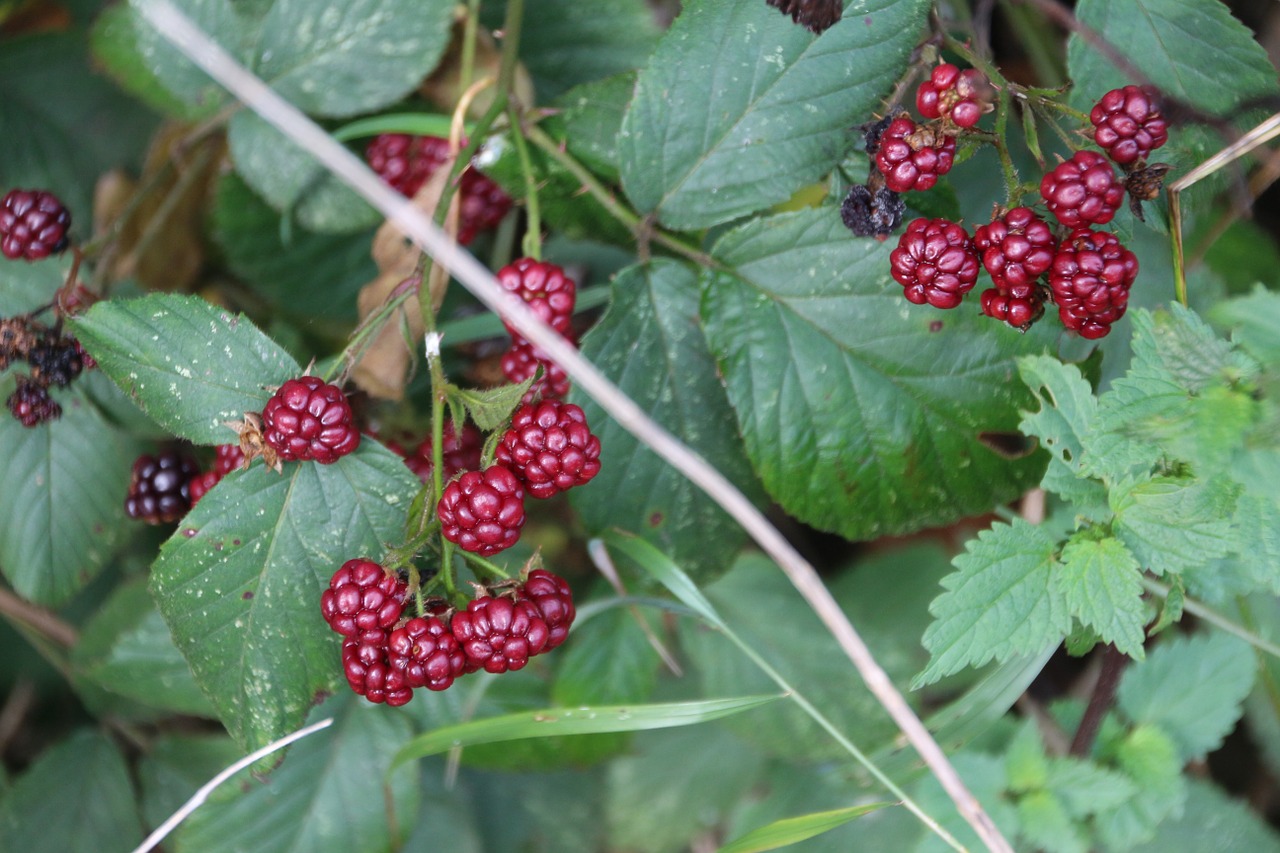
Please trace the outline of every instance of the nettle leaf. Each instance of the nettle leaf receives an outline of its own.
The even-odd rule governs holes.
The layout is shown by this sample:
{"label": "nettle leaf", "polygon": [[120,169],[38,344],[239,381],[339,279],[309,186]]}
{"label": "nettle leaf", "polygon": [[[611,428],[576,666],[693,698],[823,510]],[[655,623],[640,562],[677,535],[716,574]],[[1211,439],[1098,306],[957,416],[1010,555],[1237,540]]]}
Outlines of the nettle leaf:
{"label": "nettle leaf", "polygon": [[970,666],[979,666],[994,658],[1000,662],[1062,639],[1071,628],[1071,614],[1067,602],[1052,578],[1061,568],[1056,559],[1057,541],[1043,528],[1016,518],[1011,525],[997,523],[966,544],[966,552],[953,560],[957,571],[941,581],[946,591],[933,602],[929,610],[937,619],[926,631],[922,642],[932,655],[929,666],[914,680],[917,687]]}
{"label": "nettle leaf", "polygon": [[405,509],[420,484],[399,458],[373,441],[365,441],[356,452],[331,464],[287,463],[283,477],[260,465],[228,474],[185,518],[152,567],[151,589],[179,648],[229,731],[247,751],[299,727],[316,698],[342,681],[338,641],[319,616],[317,601],[332,574],[345,560],[362,556],[380,558],[385,543],[395,541],[402,530]]}
{"label": "nettle leaf", "polygon": [[155,421],[175,435],[198,444],[225,444],[234,434],[224,423],[241,419],[245,412],[261,411],[270,395],[268,389],[302,373],[298,363],[242,315],[236,315],[193,296],[154,294],[137,299],[102,301],[71,323],[72,331],[98,361],[103,371]]}
{"label": "nettle leaf", "polygon": [[1142,600],[1141,569],[1133,554],[1118,540],[1110,537],[1098,540],[1078,536],[1063,548],[1060,558],[1062,566],[1053,576],[1054,590],[1063,598],[1075,617],[1098,633],[1102,640],[1114,644],[1118,650],[1139,660],[1143,658],[1144,626],[1147,620]]}
{"label": "nettle leaf", "polygon": [[1045,354],[1018,358],[1019,374],[1041,407],[1038,412],[1024,412],[1018,428],[1028,435],[1037,436],[1053,457],[1078,476],[1088,476],[1092,469],[1086,457],[1087,442],[1097,420],[1097,402],[1091,386],[1077,368]]}
{"label": "nettle leaf", "polygon": [[[619,274],[613,285],[613,302],[605,315],[582,341],[582,352],[647,412],[692,447],[757,502],[763,499],[739,440],[735,421],[698,322],[697,280],[694,271],[674,261],[656,259],[648,265],[632,267]],[[605,414],[596,402],[575,390],[570,399],[581,406],[601,443],[601,471],[587,488],[573,491],[570,498],[586,529],[594,535],[612,527],[624,527],[651,541],[687,571],[703,576],[725,572],[746,536],[739,526],[698,488]]]}
{"label": "nettle leaf", "polygon": [[140,579],[119,586],[84,628],[71,658],[79,672],[104,689],[153,707],[199,716],[214,716],[214,708],[195,683],[189,666],[175,645],[170,632],[147,590],[145,582]]}
{"label": "nettle leaf", "polygon": [[1092,761],[1070,757],[1054,757],[1049,760],[1045,786],[1054,792],[1074,818],[1079,819],[1112,807],[1116,804],[1139,795],[1142,790],[1129,776],[1111,769],[1102,767]]}
{"label": "nettle leaf", "polygon": [[484,390],[464,388],[455,389],[451,394],[465,407],[467,412],[480,430],[484,432],[491,432],[504,425],[509,423],[514,412],[519,406],[524,395],[535,380],[535,376],[517,384],[507,384]]}
{"label": "nettle leaf", "polygon": [[1236,501],[1235,489],[1223,480],[1205,481],[1168,477],[1119,484],[1111,492],[1111,505],[1116,517],[1115,534],[1134,555],[1144,569],[1160,574],[1193,570],[1235,550],[1230,523]]}
{"label": "nettle leaf", "polygon": [[1030,849],[1043,850],[1047,853],[1087,853],[1089,846],[1081,834],[1080,829],[1072,820],[1060,798],[1053,791],[1037,790],[1019,798],[1017,804],[1022,834]]}
{"label": "nettle leaf", "polygon": [[100,853],[105,847],[128,850],[143,839],[128,769],[118,749],[105,734],[81,730],[45,752],[0,796],[0,847],[10,851],[56,850],[60,853]]}
{"label": "nettle leaf", "polygon": [[1045,458],[1038,455],[1012,460],[993,449],[1005,438],[1017,439],[1018,408],[1030,408],[1030,393],[1015,379],[1015,356],[1044,350],[1047,339],[1036,335],[996,334],[977,312],[944,312],[908,304],[889,275],[889,243],[851,238],[833,207],[823,207],[757,220],[725,234],[713,250],[734,272],[704,271],[702,315],[707,338],[723,375],[751,459],[767,490],[788,512],[810,525],[855,539],[912,531],[985,511],[1040,480]]}
{"label": "nettle leaf", "polygon": [[392,770],[392,757],[411,733],[407,717],[364,706],[363,701],[350,695],[328,701],[311,715],[314,721],[336,713],[336,724],[293,745],[283,763],[263,781],[254,781],[247,770],[241,772],[237,795],[216,797],[190,817],[177,836],[177,851],[252,850],[258,853],[339,853],[348,851],[397,849],[414,818],[419,796],[419,780],[411,768]]}
{"label": "nettle leaf", "polygon": [[1174,850],[1212,850],[1216,853],[1277,853],[1280,849],[1280,835],[1244,801],[1231,796],[1213,782],[1185,776],[1186,796],[1182,808],[1159,823],[1149,841],[1129,848],[1130,853],[1167,853]]}
{"label": "nettle leaf", "polygon": [[925,24],[929,4],[920,0],[873,0],[817,38],[763,3],[708,0],[687,6],[666,33],[638,79],[635,96],[625,117],[619,147],[623,185],[634,206],[672,228],[690,230],[725,222],[787,199],[792,193],[832,170],[853,141],[849,128],[867,120],[902,71]]}
{"label": "nettle leaf", "polygon": [[1280,595],[1280,503],[1268,497],[1246,493],[1240,497],[1233,523],[1231,535],[1240,559],[1254,584]]}
{"label": "nettle leaf", "polygon": [[1166,733],[1155,725],[1138,725],[1117,742],[1108,745],[1108,751],[1116,766],[1135,782],[1141,794],[1099,810],[1093,819],[1097,834],[1105,849],[1129,849],[1151,838],[1159,824],[1179,810],[1185,797],[1186,778],[1181,771],[1183,762],[1179,759],[1177,748]]}
{"label": "nettle leaf", "polygon": [[1258,373],[1257,363],[1220,337],[1193,311],[1173,302],[1166,311],[1137,311],[1134,317],[1133,359],[1129,375],[1138,378],[1168,378],[1190,393],[1197,393],[1212,385],[1228,380],[1250,379]]}
{"label": "nettle leaf", "polygon": [[1231,328],[1233,339],[1254,357],[1272,367],[1280,365],[1280,295],[1259,286],[1246,296],[1218,303],[1209,316]]}
{"label": "nettle leaf", "polygon": [[1222,632],[1170,639],[1156,647],[1145,662],[1132,665],[1126,671],[1117,693],[1118,707],[1135,723],[1155,726],[1174,740],[1181,762],[1197,759],[1217,748],[1243,713],[1243,703],[1252,688],[1256,672],[1256,660],[1248,643]]}
{"label": "nettle leaf", "polygon": [[[83,387],[76,385],[66,392],[55,390],[51,396],[64,408],[61,419],[28,430],[6,412],[0,419],[0,480],[6,485],[0,492],[0,570],[19,596],[47,607],[62,604],[97,575],[131,532],[122,502],[128,486],[132,461],[143,449],[139,442],[115,429],[85,395]],[[8,380],[0,382],[0,396],[8,398],[13,386]]]}

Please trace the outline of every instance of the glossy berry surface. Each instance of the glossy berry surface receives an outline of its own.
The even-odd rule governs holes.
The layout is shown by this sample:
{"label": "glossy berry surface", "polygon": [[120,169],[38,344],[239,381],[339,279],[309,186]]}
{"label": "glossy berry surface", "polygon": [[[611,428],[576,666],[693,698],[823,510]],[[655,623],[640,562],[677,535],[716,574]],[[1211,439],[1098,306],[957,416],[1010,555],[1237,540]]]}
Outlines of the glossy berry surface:
{"label": "glossy berry surface", "polygon": [[1050,267],[1058,244],[1046,222],[1028,208],[1018,206],[1001,217],[976,229],[973,239],[983,265],[999,288],[1031,285]]}
{"label": "glossy berry surface", "polygon": [[385,703],[393,707],[404,705],[412,699],[412,689],[408,684],[405,672],[392,666],[389,657],[386,632],[380,631],[371,631],[344,640],[342,648],[342,661],[344,674],[352,691],[374,703]]}
{"label": "glossy berry surface", "polygon": [[233,470],[243,466],[245,456],[238,444],[223,444],[217,446],[215,453],[215,461],[212,469],[197,476],[191,481],[191,503],[193,508],[204,495]]}
{"label": "glossy berry surface", "polygon": [[529,573],[526,582],[517,590],[517,598],[527,600],[535,606],[548,628],[548,638],[543,651],[549,651],[559,646],[567,637],[576,613],[571,589],[564,579],[544,569],[538,569]]}
{"label": "glossy berry surface", "polygon": [[1061,244],[1049,272],[1049,283],[1064,326],[1089,339],[1101,338],[1109,333],[1111,325],[1123,316],[1127,308],[1129,293],[1138,273],[1138,259],[1111,234],[1080,228],[1073,231]]}
{"label": "glossy berry surface", "polygon": [[[447,481],[462,472],[476,469],[480,466],[484,437],[473,423],[467,422],[460,433],[456,432],[452,421],[445,421],[442,432],[442,459],[443,463],[442,480]],[[432,479],[433,457],[433,440],[429,435],[410,451],[404,454],[405,463],[425,484]]]}
{"label": "glossy berry surface", "polygon": [[444,537],[468,551],[485,557],[499,552],[516,543],[525,520],[523,487],[516,475],[502,465],[493,465],[483,471],[469,471],[447,485],[437,505],[437,513]]}
{"label": "glossy berry surface", "polygon": [[[546,323],[562,335],[569,336],[576,297],[576,284],[559,266],[525,257],[517,260],[499,270],[495,276],[503,289],[518,296]],[[515,340],[520,338],[519,333],[504,319],[504,325]]]}
{"label": "glossy berry surface", "polygon": [[884,176],[886,186],[893,192],[922,191],[932,188],[939,177],[949,172],[953,165],[955,150],[955,137],[941,135],[928,128],[918,127],[912,119],[903,116],[893,120],[881,136],[875,158],[877,167]]}
{"label": "glossy berry surface", "polygon": [[284,383],[269,400],[262,413],[264,441],[279,453],[281,459],[288,461],[312,460],[324,464],[329,464],[357,449],[361,435],[354,425],[351,409],[341,389],[312,376],[303,376]]}
{"label": "glossy berry surface", "polygon": [[6,194],[0,202],[0,252],[10,259],[39,260],[62,251],[68,244],[67,232],[70,226],[70,214],[60,200],[50,192],[15,189]]}
{"label": "glossy berry surface", "polygon": [[531,601],[499,597],[483,596],[470,602],[466,610],[453,614],[450,629],[466,654],[466,671],[484,670],[493,673],[519,670],[527,664],[529,658],[545,650],[549,635],[549,628],[535,605]]}
{"label": "glossy berry surface", "polygon": [[[398,134],[383,134],[374,138],[366,148],[366,159],[371,169],[393,188],[411,198],[448,158],[448,140],[441,137]],[[469,165],[462,171],[459,181],[459,244],[468,245],[481,232],[495,227],[511,208],[512,200],[499,186]]]}
{"label": "glossy berry surface", "polygon": [[19,377],[16,389],[6,401],[11,415],[25,427],[31,428],[61,417],[62,407],[52,399],[44,386],[26,377]]}
{"label": "glossy berry surface", "polygon": [[1085,150],[1076,152],[1071,159],[1060,164],[1042,178],[1040,192],[1050,212],[1063,224],[1070,228],[1110,222],[1124,199],[1124,186],[1116,177],[1113,167],[1105,157],[1097,152]]}
{"label": "glossy berry surface", "polygon": [[582,409],[576,405],[553,400],[545,400],[535,404],[523,404],[513,415],[511,427],[503,434],[495,451],[495,458],[514,473],[523,483],[527,493],[536,498],[547,498],[590,481],[599,471],[600,441],[591,432]]}
{"label": "glossy berry surface", "polygon": [[1164,145],[1168,138],[1167,125],[1150,92],[1133,84],[1107,92],[1092,109],[1089,119],[1094,126],[1094,140],[1116,164],[1128,165],[1144,159],[1154,150]]}
{"label": "glossy berry surface", "polygon": [[929,304],[938,308],[949,309],[959,305],[963,297],[975,284],[979,268],[979,260],[971,238],[961,226],[948,220],[918,218],[910,223],[890,256],[892,277],[903,285],[906,298],[914,304]]}
{"label": "glossy berry surface", "polygon": [[1044,314],[1045,290],[1037,285],[1010,289],[992,288],[981,293],[980,302],[981,310],[985,315],[1004,322],[1013,327],[1025,331]]}
{"label": "glossy berry surface", "polygon": [[523,340],[514,340],[512,346],[501,356],[501,367],[504,377],[511,383],[521,383],[536,375],[539,367],[543,368],[543,375],[530,386],[529,390],[522,399],[525,403],[547,398],[559,399],[568,394],[571,386],[567,373],[557,364],[543,357],[533,345]]}
{"label": "glossy berry surface", "polygon": [[932,119],[946,118],[960,128],[972,128],[987,110],[990,86],[985,76],[976,69],[961,70],[953,64],[945,63],[934,67],[929,79],[919,85],[916,95],[917,111],[924,117]]}
{"label": "glossy berry surface", "polygon": [[199,502],[221,479],[215,471],[203,472],[192,478],[189,488],[190,504],[194,508]]}
{"label": "glossy berry surface", "polygon": [[389,636],[387,646],[389,664],[393,669],[403,672],[406,684],[412,688],[425,688],[435,691],[445,690],[452,685],[453,681],[465,672],[466,657],[460,644],[447,626],[437,616],[411,618],[405,625],[392,631]]}
{"label": "glossy berry surface", "polygon": [[333,631],[348,637],[354,637],[365,631],[388,630],[401,618],[407,585],[393,574],[388,574],[380,564],[366,559],[353,559],[345,562],[331,577],[328,588],[322,592],[320,606],[322,616]]}
{"label": "glossy berry surface", "polygon": [[196,461],[187,454],[176,451],[167,451],[155,455],[145,454],[137,458],[132,467],[130,484],[125,503],[126,512],[132,518],[141,520],[153,525],[173,522],[182,518],[191,507],[190,481],[200,473]]}

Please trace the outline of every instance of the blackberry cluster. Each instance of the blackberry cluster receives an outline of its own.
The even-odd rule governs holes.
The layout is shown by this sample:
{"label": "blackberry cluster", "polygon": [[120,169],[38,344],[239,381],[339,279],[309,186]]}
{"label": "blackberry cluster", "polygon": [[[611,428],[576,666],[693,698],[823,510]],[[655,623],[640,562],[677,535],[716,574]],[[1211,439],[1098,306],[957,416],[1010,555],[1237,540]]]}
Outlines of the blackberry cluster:
{"label": "blackberry cluster", "polygon": [[369,559],[352,559],[340,566],[321,596],[321,614],[331,629],[343,636],[341,659],[343,672],[352,691],[372,702],[398,706],[411,701],[414,689],[446,690],[461,676],[481,670],[493,673],[521,670],[533,656],[552,650],[563,642],[576,615],[571,589],[563,579],[541,568],[528,573],[523,583],[509,582],[470,601],[462,611],[442,607],[422,615],[406,617],[403,611],[409,590],[405,581]]}
{"label": "blackberry cluster", "polygon": [[[442,137],[399,134],[383,134],[374,138],[366,148],[365,156],[370,168],[389,185],[405,196],[413,197],[448,158],[448,140]],[[480,232],[494,229],[507,214],[513,202],[500,187],[469,164],[460,175],[458,189],[460,197],[458,243],[469,245]]]}
{"label": "blackberry cluster", "polygon": [[[503,289],[518,296],[542,319],[570,343],[574,343],[572,332],[572,317],[576,300],[576,284],[559,265],[522,258],[499,270],[496,276]],[[560,399],[569,393],[570,382],[564,370],[530,342],[524,338],[503,317],[503,322],[512,338],[511,345],[501,358],[501,367],[504,377],[511,383],[521,383],[534,377],[541,368],[542,375],[530,388],[523,399],[526,403],[544,399]]]}
{"label": "blackberry cluster", "polygon": [[0,319],[0,370],[5,370],[17,362],[26,362],[30,372],[17,375],[17,386],[6,402],[12,416],[27,427],[34,427],[60,417],[63,409],[51,396],[50,389],[67,387],[88,368],[96,364],[86,354],[78,340],[63,333],[58,322],[52,327],[45,326],[29,314]]}
{"label": "blackberry cluster", "polygon": [[0,253],[12,260],[21,259],[31,262],[62,252],[69,244],[70,213],[54,194],[39,190],[13,189],[0,200]]}
{"label": "blackberry cluster", "polygon": [[[1092,229],[1112,221],[1128,192],[1134,212],[1141,217],[1140,201],[1154,198],[1168,167],[1164,164],[1147,165],[1146,157],[1167,140],[1167,125],[1150,90],[1128,86],[1104,94],[1090,113],[1095,141],[1106,154],[1082,149],[1043,176],[1039,189],[1044,208],[1057,223],[1056,227],[1027,205],[1000,212],[971,235],[959,224],[943,219],[918,218],[909,223],[890,256],[892,277],[903,286],[907,300],[944,309],[956,307],[975,285],[980,268],[987,271],[994,285],[981,294],[982,313],[1025,331],[1044,314],[1047,302],[1054,303],[1065,328],[1091,340],[1105,336],[1125,311],[1138,268],[1137,259],[1112,234]],[[943,64],[917,89],[916,108],[932,124],[919,125],[903,112],[871,126],[865,137],[877,166],[867,187],[854,187],[842,206],[842,220],[857,235],[883,237],[890,230],[897,193],[930,188],[951,166],[955,135],[974,127],[989,105],[991,87],[980,72]],[[1119,177],[1108,157],[1124,169]]]}

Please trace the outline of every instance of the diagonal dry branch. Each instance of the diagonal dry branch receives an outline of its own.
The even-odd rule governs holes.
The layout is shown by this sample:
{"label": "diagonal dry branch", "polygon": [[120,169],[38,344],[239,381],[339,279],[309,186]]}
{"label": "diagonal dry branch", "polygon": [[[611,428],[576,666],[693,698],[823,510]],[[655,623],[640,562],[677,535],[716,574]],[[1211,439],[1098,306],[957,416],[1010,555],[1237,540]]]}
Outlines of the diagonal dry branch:
{"label": "diagonal dry branch", "polygon": [[781,569],[834,636],[867,685],[955,803],[958,810],[990,850],[1011,853],[1012,848],[968,789],[934,739],[887,676],[809,563],[727,478],[650,418],[631,400],[512,294],[502,291],[491,273],[472,256],[458,247],[408,200],[382,183],[357,157],[231,57],[168,0],[138,0],[138,10],[157,31],[241,101],[343,180],[445,267],[487,307],[511,319],[512,326],[564,368],[570,377],[620,424],[696,484],[733,516]]}

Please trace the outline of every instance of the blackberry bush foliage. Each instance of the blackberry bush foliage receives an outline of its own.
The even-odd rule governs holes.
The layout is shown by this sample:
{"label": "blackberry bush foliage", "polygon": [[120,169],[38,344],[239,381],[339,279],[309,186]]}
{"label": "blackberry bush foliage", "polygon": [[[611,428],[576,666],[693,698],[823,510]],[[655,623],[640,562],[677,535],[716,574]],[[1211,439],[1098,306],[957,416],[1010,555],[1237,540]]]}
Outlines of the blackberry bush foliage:
{"label": "blackberry bush foliage", "polygon": [[[1280,636],[1279,299],[1268,155],[1245,148],[1279,92],[1267,51],[1231,10],[1269,32],[1268,12],[1213,0],[1145,0],[1141,16],[1101,2],[992,4],[803,0],[261,1],[230,16],[178,3],[226,51],[395,191],[376,193],[431,219],[476,262],[426,254],[306,147],[316,138],[247,107],[152,24],[147,2],[0,11],[0,258],[0,616],[8,633],[0,682],[0,848],[19,850],[131,849],[223,767],[312,723],[333,722],[246,768],[178,825],[165,850],[278,850],[295,839],[317,853],[431,849],[675,851],[693,849],[1271,850],[1280,848],[1268,803],[1280,780],[1275,637]],[[753,506],[783,535],[743,529]],[[66,803],[93,803],[72,821],[48,819]],[[785,540],[812,563],[772,562]],[[493,272],[490,291],[470,293],[480,268]]]}

